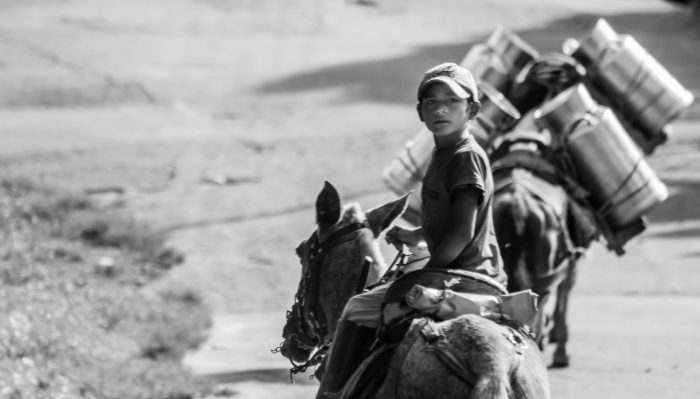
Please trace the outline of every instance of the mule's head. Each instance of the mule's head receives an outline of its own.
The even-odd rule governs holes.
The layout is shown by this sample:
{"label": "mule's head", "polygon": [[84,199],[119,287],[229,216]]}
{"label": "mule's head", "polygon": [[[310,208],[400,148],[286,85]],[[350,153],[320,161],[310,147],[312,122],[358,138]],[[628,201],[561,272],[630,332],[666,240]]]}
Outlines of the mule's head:
{"label": "mule's head", "polygon": [[405,211],[409,194],[363,213],[357,203],[342,207],[338,193],[330,183],[326,182],[316,201],[316,220],[317,228],[308,239],[301,242],[296,250],[302,266],[301,277],[293,306],[287,315],[287,322],[283,330],[284,341],[280,353],[295,362],[307,361],[314,349],[328,342],[332,336],[336,322],[349,298],[362,290],[365,286],[376,282],[383,274],[387,267],[380,250],[378,237]]}

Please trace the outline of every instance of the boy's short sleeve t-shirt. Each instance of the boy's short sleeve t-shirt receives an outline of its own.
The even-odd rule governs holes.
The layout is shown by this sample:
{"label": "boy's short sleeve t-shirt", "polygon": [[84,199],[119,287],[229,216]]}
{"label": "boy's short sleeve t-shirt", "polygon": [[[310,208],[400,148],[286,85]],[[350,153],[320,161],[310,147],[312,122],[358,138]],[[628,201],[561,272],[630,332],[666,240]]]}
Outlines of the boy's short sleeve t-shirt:
{"label": "boy's short sleeve t-shirt", "polygon": [[434,250],[440,242],[451,222],[451,198],[457,190],[469,187],[477,189],[481,194],[477,212],[474,237],[452,263],[445,268],[468,270],[485,274],[504,284],[506,279],[493,224],[492,205],[494,186],[488,158],[485,152],[476,142],[473,136],[469,135],[455,146],[437,149],[433,153],[433,157],[424,177],[421,194],[422,204],[421,212],[423,232],[430,251]]}

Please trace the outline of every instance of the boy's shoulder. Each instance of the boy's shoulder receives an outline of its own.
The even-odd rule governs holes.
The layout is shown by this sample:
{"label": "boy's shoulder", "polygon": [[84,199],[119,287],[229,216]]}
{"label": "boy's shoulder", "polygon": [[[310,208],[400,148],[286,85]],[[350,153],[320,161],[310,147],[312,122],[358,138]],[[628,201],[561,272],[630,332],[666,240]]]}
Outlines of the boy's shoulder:
{"label": "boy's shoulder", "polygon": [[476,140],[472,135],[471,139],[465,140],[457,145],[451,157],[452,161],[450,162],[469,163],[475,165],[483,174],[486,170],[490,170],[490,163],[488,155],[481,145]]}
{"label": "boy's shoulder", "polygon": [[476,153],[482,158],[488,159],[487,155],[485,151],[478,142],[473,135],[470,134],[463,140],[456,144],[454,150],[454,154],[461,153]]}

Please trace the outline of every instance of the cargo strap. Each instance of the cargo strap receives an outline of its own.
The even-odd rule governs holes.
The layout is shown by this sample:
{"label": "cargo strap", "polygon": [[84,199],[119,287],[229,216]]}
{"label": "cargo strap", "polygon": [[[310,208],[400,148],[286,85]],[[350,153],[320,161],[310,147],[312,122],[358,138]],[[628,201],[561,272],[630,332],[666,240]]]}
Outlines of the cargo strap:
{"label": "cargo strap", "polygon": [[[452,371],[461,379],[472,386],[476,385],[479,377],[469,363],[462,360],[456,352],[450,347],[448,338],[437,328],[432,320],[428,319],[424,319],[420,332],[426,342],[426,350],[433,353]],[[524,337],[530,335],[523,331],[520,326],[515,328],[508,324],[499,323],[504,329],[503,335],[513,346],[513,351],[514,361],[511,370],[512,371],[519,366],[524,352],[527,347]]]}
{"label": "cargo strap", "polygon": [[564,257],[559,264],[550,272],[539,276],[535,276],[532,291],[539,293],[551,292],[552,288],[558,286],[565,278],[571,266],[571,261],[575,259],[575,256],[579,256],[579,252],[574,251],[571,255]]}
{"label": "cargo strap", "polygon": [[437,329],[433,321],[426,318],[421,330],[421,334],[426,342],[426,350],[433,353],[451,370],[461,379],[472,386],[476,384],[478,377],[470,366],[470,365],[460,359],[451,349],[448,344],[448,338]]}
{"label": "cargo strap", "polygon": [[560,174],[555,166],[543,159],[540,155],[535,152],[527,150],[516,150],[507,153],[493,161],[491,168],[494,174],[503,171],[507,171],[516,168],[520,168],[531,171],[551,183],[556,184],[560,184]]}
{"label": "cargo strap", "polygon": [[589,195],[586,189],[585,189],[573,179],[550,162],[546,160],[539,154],[535,152],[527,150],[515,150],[503,155],[492,162],[492,171],[494,175],[514,169],[518,168],[527,170],[539,177],[552,184],[561,185],[570,196],[577,200],[586,199]]}
{"label": "cargo strap", "polygon": [[[442,333],[433,320],[426,318],[414,319],[404,338],[394,351],[392,358],[389,372],[382,387],[375,397],[379,399],[393,399],[397,397],[398,386],[402,368],[409,353],[420,339],[425,342],[426,349],[435,353],[436,357],[440,360],[463,381],[472,386],[477,382],[478,376],[469,363],[460,359],[460,354],[449,347],[449,339]],[[508,321],[499,324],[504,328],[503,335],[513,346],[514,361],[510,371],[512,372],[520,366],[523,353],[529,344],[535,345],[533,337],[518,324]]]}
{"label": "cargo strap", "polygon": [[379,399],[395,399],[397,396],[401,370],[408,355],[415,343],[421,335],[421,325],[428,319],[413,319],[408,329],[403,338],[395,349],[392,358],[388,374],[382,387],[375,397]]}
{"label": "cargo strap", "polygon": [[599,208],[596,212],[600,218],[604,218],[611,214],[615,209],[623,203],[628,201],[648,186],[652,179],[648,179],[640,186],[615,203],[611,200],[616,197],[621,192],[634,176],[637,170],[643,161],[643,156],[640,156],[638,160],[635,163],[632,169],[609,197]]}

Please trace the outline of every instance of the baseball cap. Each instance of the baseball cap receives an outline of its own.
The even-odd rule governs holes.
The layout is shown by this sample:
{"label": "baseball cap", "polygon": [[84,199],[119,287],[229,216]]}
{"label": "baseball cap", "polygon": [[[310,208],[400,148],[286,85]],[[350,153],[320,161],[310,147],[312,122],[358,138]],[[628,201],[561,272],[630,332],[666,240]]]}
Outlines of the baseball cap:
{"label": "baseball cap", "polygon": [[471,98],[478,100],[478,93],[476,81],[471,72],[455,63],[447,62],[433,67],[426,71],[419,85],[417,97],[420,102],[424,90],[431,84],[435,82],[440,82],[444,83],[459,97],[464,99]]}

